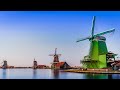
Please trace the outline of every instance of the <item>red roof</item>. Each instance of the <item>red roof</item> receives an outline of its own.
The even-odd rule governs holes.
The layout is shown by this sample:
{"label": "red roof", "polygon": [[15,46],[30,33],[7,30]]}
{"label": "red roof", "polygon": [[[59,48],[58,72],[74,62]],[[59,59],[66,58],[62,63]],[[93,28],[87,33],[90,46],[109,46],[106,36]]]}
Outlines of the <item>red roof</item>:
{"label": "red roof", "polygon": [[65,62],[58,62],[58,63],[54,65],[57,67],[58,67],[62,66]]}
{"label": "red roof", "polygon": [[37,65],[38,68],[42,68],[47,66],[46,65]]}

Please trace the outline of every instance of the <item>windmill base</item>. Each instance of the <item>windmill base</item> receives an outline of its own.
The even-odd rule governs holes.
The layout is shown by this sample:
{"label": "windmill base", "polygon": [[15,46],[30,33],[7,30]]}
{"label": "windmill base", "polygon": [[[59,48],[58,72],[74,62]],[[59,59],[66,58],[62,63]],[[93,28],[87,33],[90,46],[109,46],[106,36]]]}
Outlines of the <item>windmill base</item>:
{"label": "windmill base", "polygon": [[100,62],[94,61],[83,61],[83,66],[84,68],[97,69],[106,68],[107,67],[106,63],[105,65],[100,64]]}

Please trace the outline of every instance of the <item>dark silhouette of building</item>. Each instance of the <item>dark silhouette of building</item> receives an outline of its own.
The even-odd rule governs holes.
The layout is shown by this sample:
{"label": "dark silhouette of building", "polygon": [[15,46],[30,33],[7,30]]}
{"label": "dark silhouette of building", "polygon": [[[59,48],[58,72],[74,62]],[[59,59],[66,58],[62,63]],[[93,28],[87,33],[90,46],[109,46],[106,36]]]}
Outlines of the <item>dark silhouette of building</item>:
{"label": "dark silhouette of building", "polygon": [[2,67],[3,69],[7,69],[8,68],[7,61],[5,59],[3,62],[3,66]]}
{"label": "dark silhouette of building", "polygon": [[37,69],[37,62],[34,57],[33,65],[33,69]]}

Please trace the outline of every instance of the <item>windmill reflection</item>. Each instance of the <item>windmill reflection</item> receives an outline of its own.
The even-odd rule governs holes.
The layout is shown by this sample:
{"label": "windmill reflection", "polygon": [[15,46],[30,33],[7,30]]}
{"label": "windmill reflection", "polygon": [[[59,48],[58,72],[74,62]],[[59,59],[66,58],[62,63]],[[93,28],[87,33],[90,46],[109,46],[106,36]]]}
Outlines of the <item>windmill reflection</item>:
{"label": "windmill reflection", "polygon": [[7,79],[7,70],[5,69],[3,69],[3,74],[2,72],[3,77],[1,78],[6,79]]}
{"label": "windmill reflection", "polygon": [[108,74],[87,74],[85,75],[86,77],[84,78],[89,79],[109,79],[113,77],[106,75]]}
{"label": "windmill reflection", "polygon": [[52,70],[53,76],[54,79],[59,79],[59,70],[58,69],[54,69]]}
{"label": "windmill reflection", "polygon": [[37,77],[37,69],[33,69],[33,79],[36,79]]}

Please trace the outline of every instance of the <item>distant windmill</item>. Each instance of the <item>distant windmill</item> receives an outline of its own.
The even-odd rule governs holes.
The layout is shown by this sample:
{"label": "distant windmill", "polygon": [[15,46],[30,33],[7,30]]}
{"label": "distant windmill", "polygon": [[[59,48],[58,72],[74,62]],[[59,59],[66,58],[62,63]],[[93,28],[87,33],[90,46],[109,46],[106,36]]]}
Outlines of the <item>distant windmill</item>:
{"label": "distant windmill", "polygon": [[84,60],[81,62],[83,63],[85,67],[90,68],[103,68],[107,67],[106,56],[106,55],[108,52],[106,44],[105,40],[106,42],[106,38],[103,36],[101,35],[104,35],[108,33],[114,32],[115,30],[116,29],[112,29],[101,33],[97,34],[94,35],[95,20],[95,16],[94,15],[93,20],[92,31],[91,36],[84,38],[81,39],[76,41],[77,42],[83,41],[88,39],[90,42],[90,46],[89,55],[84,57]]}
{"label": "distant windmill", "polygon": [[8,61],[4,60],[3,61],[1,64],[3,63],[2,67],[3,69],[7,69],[8,65],[7,66],[7,62]]}
{"label": "distant windmill", "polygon": [[61,56],[61,54],[57,54],[57,48],[55,48],[55,54],[51,54],[48,56],[53,56],[53,58],[54,56],[53,63],[55,63],[59,62],[59,56]]}
{"label": "distant windmill", "polygon": [[33,65],[33,69],[37,69],[37,62],[34,57]]}

